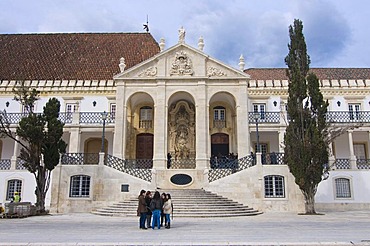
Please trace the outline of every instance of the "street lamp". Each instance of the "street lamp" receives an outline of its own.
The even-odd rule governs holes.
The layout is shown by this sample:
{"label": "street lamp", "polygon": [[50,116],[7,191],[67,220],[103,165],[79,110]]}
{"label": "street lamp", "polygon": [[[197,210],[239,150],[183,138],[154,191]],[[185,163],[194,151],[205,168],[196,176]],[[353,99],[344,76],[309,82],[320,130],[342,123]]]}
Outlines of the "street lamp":
{"label": "street lamp", "polygon": [[256,130],[257,146],[256,153],[259,153],[260,151],[259,137],[258,122],[258,121],[260,117],[260,113],[257,111],[255,112],[254,113],[254,117],[256,125]]}
{"label": "street lamp", "polygon": [[108,113],[105,111],[102,113],[101,114],[103,122],[102,140],[101,148],[101,152],[103,152],[104,154],[105,150],[104,146],[105,140],[105,124],[107,117]]}

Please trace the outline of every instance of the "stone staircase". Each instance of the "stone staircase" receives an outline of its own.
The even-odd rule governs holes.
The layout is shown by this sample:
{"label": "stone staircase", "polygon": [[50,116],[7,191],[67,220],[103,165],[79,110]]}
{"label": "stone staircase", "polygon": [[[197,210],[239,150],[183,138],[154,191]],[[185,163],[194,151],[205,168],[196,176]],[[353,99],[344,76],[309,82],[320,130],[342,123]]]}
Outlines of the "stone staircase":
{"label": "stone staircase", "polygon": [[[201,189],[189,189],[187,190],[159,190],[160,193],[170,193],[174,207],[173,217],[225,217],[248,216],[257,215],[263,213],[254,209],[208,191]],[[101,208],[91,212],[95,214],[107,216],[138,216],[136,215],[138,201],[137,199],[133,199],[114,204],[105,208]]]}

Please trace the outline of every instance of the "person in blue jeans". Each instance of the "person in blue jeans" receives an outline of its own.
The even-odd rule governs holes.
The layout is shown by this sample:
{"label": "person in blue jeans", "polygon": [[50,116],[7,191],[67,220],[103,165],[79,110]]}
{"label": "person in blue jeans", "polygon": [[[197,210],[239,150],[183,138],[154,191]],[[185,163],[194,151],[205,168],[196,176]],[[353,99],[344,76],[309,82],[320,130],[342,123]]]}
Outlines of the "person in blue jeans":
{"label": "person in blue jeans", "polygon": [[157,226],[159,230],[161,226],[160,223],[161,211],[163,204],[160,197],[160,193],[157,191],[156,191],[150,204],[150,208],[152,211],[152,229],[154,229],[157,224]]}
{"label": "person in blue jeans", "polygon": [[171,196],[170,194],[166,194],[166,200],[163,206],[163,212],[165,216],[165,227],[166,229],[170,229],[171,219],[170,221],[170,216],[172,212],[173,207],[172,204],[171,200]]}
{"label": "person in blue jeans", "polygon": [[146,217],[147,211],[147,207],[145,199],[145,195],[146,191],[145,190],[141,190],[140,194],[138,198],[138,207],[137,212],[140,217],[139,221],[139,225],[140,229],[148,229],[145,226]]}

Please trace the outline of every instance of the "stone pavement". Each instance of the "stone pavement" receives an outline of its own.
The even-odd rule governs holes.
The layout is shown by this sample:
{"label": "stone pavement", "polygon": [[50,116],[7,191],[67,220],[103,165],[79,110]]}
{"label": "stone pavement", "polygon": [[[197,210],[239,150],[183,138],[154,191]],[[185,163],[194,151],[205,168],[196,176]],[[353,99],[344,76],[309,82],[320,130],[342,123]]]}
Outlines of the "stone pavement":
{"label": "stone pavement", "polygon": [[31,217],[20,219],[0,219],[0,246],[9,245],[59,245],[79,245],[105,245],[109,246],[114,245],[311,245],[370,245],[370,211],[355,211],[351,212],[329,212],[322,215],[309,216],[292,213],[266,213],[258,216],[229,218],[175,218],[171,224],[171,229],[139,230],[138,225],[138,218],[126,217],[107,217],[90,214],[67,214],[61,215],[57,214],[45,216]]}

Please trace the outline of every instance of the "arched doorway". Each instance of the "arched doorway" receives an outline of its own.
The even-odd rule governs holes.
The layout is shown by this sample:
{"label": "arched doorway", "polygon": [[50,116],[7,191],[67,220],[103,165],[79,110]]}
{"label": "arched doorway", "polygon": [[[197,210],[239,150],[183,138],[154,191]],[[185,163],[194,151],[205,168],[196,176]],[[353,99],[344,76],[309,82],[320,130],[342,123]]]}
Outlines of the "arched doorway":
{"label": "arched doorway", "polygon": [[211,155],[214,156],[227,156],[229,153],[229,135],[222,133],[216,133],[211,136]]}

